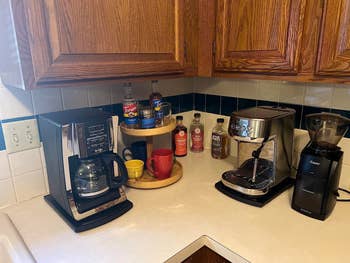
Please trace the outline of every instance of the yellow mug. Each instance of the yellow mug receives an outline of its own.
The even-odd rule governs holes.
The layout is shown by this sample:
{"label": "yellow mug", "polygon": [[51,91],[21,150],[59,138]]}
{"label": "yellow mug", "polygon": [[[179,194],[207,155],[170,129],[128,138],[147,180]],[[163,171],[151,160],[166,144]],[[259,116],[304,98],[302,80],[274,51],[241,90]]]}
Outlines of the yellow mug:
{"label": "yellow mug", "polygon": [[125,161],[125,165],[127,169],[128,173],[129,180],[130,179],[136,179],[142,176],[144,167],[144,163],[142,160],[138,160],[135,159],[131,160]]}

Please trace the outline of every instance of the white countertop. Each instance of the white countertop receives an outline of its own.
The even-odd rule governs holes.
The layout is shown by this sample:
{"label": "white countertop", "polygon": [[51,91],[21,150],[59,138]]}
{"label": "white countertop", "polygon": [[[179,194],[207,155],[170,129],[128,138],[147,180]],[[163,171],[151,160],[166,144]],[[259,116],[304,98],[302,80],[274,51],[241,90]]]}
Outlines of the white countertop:
{"label": "white countertop", "polygon": [[227,160],[222,161],[212,159],[208,152],[190,155],[184,158],[177,158],[184,166],[184,176],[179,182],[166,188],[150,190],[127,189],[127,196],[134,204],[133,209],[114,221],[95,229],[78,234],[74,233],[69,227],[45,202],[42,197],[5,209],[23,237],[37,262],[162,262],[201,236],[207,235],[248,260],[255,262],[328,262],[347,261],[350,257],[349,253],[350,239],[350,203],[338,203],[330,217],[322,222],[302,215],[291,209],[290,204],[292,190],[286,191],[263,208],[252,207],[229,198],[215,189],[214,185],[220,178],[222,172],[232,168],[232,163]]}

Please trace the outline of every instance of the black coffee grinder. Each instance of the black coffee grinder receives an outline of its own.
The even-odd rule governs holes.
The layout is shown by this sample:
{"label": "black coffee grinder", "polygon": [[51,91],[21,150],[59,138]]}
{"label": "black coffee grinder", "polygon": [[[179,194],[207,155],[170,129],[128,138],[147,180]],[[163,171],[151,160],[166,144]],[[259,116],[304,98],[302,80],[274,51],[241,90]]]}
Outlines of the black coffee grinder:
{"label": "black coffee grinder", "polygon": [[325,220],[330,214],[335,206],[338,194],[339,179],[341,172],[343,153],[337,145],[348,129],[350,123],[350,119],[337,114],[327,113],[321,113],[317,114],[311,114],[306,116],[306,123],[310,138],[310,141],[304,149],[301,154],[293,195],[292,204],[292,208],[305,215],[321,220]]}
{"label": "black coffee grinder", "polygon": [[44,198],[72,228],[76,232],[84,231],[108,222],[120,216],[132,208],[132,204],[127,198],[123,186],[128,178],[127,171],[123,160],[115,152],[114,144],[117,143],[114,134],[118,124],[112,121],[114,117],[109,113],[94,109],[81,109],[68,111],[44,114],[39,116],[39,126],[46,158],[49,188],[49,194]]}

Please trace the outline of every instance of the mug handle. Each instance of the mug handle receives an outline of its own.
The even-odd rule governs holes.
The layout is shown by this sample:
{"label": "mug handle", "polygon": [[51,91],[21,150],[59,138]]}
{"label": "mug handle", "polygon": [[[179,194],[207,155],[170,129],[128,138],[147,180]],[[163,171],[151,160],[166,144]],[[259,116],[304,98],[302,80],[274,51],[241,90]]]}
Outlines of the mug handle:
{"label": "mug handle", "polygon": [[153,166],[152,163],[154,159],[155,158],[151,157],[147,159],[146,164],[147,169],[151,174],[155,176],[154,171],[152,167]]}
{"label": "mug handle", "polygon": [[[126,161],[133,159],[132,154],[132,152],[130,148],[128,147],[127,147],[123,149],[122,154],[123,159]],[[127,154],[126,153],[127,151],[131,153],[127,155],[131,155],[131,159],[128,159],[126,158]]]}

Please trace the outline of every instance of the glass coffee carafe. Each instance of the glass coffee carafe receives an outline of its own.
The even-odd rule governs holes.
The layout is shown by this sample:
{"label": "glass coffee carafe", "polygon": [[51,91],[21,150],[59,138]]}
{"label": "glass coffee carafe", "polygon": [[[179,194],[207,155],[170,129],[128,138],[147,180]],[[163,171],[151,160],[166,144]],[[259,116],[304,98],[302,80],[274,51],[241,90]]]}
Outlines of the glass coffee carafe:
{"label": "glass coffee carafe", "polygon": [[108,169],[102,158],[96,158],[81,159],[79,160],[80,164],[76,170],[74,178],[74,181],[78,196],[82,198],[95,197],[99,195],[104,193],[109,190],[108,177]]}

